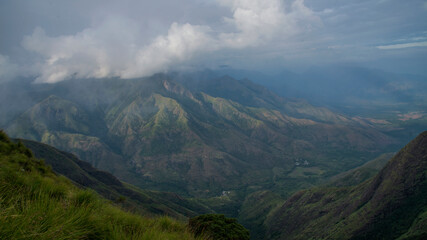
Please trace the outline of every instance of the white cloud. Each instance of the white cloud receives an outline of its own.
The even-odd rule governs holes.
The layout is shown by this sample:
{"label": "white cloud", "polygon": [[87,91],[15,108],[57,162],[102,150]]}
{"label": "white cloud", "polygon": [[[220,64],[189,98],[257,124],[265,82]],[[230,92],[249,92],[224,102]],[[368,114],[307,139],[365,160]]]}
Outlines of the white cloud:
{"label": "white cloud", "polygon": [[208,52],[217,49],[216,42],[207,34],[210,32],[210,28],[205,26],[194,26],[188,23],[182,25],[175,23],[173,23],[170,28],[167,35],[158,37],[149,45],[138,50],[132,62],[122,70],[119,77],[128,78],[132,78],[150,75],[160,71],[166,70],[171,64],[190,59],[192,56],[201,52]]}
{"label": "white cloud", "polygon": [[99,26],[85,29],[77,34],[57,37],[48,37],[42,28],[36,28],[31,36],[25,37],[22,44],[26,49],[40,54],[46,59],[42,65],[41,76],[35,81],[40,82],[47,82],[51,83],[63,80],[74,76],[84,78],[92,77],[99,78],[113,76],[120,76],[120,72],[131,62],[139,46],[136,45],[139,37],[139,32],[134,23],[122,18],[111,18]]}
{"label": "white cloud", "polygon": [[204,54],[223,49],[238,49],[263,45],[267,45],[273,39],[285,40],[289,37],[308,30],[320,22],[320,18],[312,11],[304,5],[304,0],[294,0],[287,10],[281,0],[217,0],[221,5],[229,8],[232,14],[231,18],[224,18],[226,25],[223,29],[233,29],[228,31],[218,29],[214,31],[208,26],[172,23],[166,35],[159,36],[146,45],[144,34],[135,22],[125,18],[117,17],[111,17],[101,24],[86,29],[73,35],[66,35],[54,37],[47,36],[43,28],[36,28],[32,35],[25,37],[22,44],[27,50],[40,54],[45,60],[41,65],[40,74],[36,81],[41,82],[53,83],[73,77],[84,78],[97,78],[110,77],[133,78],[151,75],[157,72],[166,70],[172,66],[186,61],[199,54]]}
{"label": "white cloud", "polygon": [[385,50],[389,50],[398,49],[414,47],[427,47],[427,42],[413,42],[411,43],[395,44],[391,45],[377,46],[378,49]]}
{"label": "white cloud", "polygon": [[272,0],[274,1],[242,0],[236,0],[230,1],[220,0],[221,4],[228,7],[233,11],[233,18],[224,18],[225,21],[236,28],[237,32],[229,33],[221,33],[220,38],[224,43],[224,44],[231,47],[244,47],[254,45],[258,45],[260,41],[271,38],[276,33],[282,30],[281,28],[286,22],[286,18],[283,7],[280,1]]}
{"label": "white cloud", "polygon": [[221,4],[228,7],[233,11],[233,18],[225,18],[226,22],[232,25],[236,28],[236,32],[220,34],[220,40],[227,46],[234,48],[243,48],[249,46],[256,46],[266,42],[276,37],[285,38],[299,33],[302,31],[310,30],[311,26],[321,22],[320,18],[311,10],[304,5],[304,0],[297,0],[292,3],[288,12],[282,1],[278,0],[262,1],[264,0],[218,0]]}

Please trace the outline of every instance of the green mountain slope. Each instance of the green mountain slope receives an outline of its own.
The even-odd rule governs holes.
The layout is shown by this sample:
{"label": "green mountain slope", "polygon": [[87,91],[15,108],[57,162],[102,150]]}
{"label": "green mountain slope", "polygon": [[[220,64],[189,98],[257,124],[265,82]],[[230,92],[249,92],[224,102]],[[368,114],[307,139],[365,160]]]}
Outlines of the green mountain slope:
{"label": "green mountain slope", "polygon": [[270,191],[259,191],[251,194],[246,197],[240,209],[238,217],[239,222],[251,231],[251,239],[264,239],[266,232],[266,227],[264,223],[265,221],[274,210],[280,207],[283,203],[284,199],[278,195]]}
{"label": "green mountain slope", "polygon": [[57,175],[39,159],[34,158],[30,150],[21,143],[12,143],[4,133],[0,131],[0,239],[7,239],[194,239],[192,234],[188,232],[186,225],[166,217],[156,218],[151,219],[125,212],[101,199],[98,195],[91,191],[78,189],[66,178]]}
{"label": "green mountain slope", "polygon": [[423,132],[392,158],[387,164],[375,177],[356,186],[336,188],[318,188],[301,191],[295,194],[266,220],[266,225],[268,226],[267,239],[398,239],[425,239],[427,235],[426,215],[427,205],[427,132]]}
{"label": "green mountain slope", "polygon": [[384,153],[378,157],[366,163],[361,166],[339,174],[331,178],[330,181],[329,186],[333,186],[337,187],[348,186],[356,185],[363,182],[376,175],[387,163],[394,155],[394,153]]}
{"label": "green mountain slope", "polygon": [[395,141],[366,122],[354,120],[326,109],[312,106],[306,102],[281,98],[264,88],[249,81],[241,81],[225,77],[195,84],[176,81],[170,76],[160,74],[149,78],[130,80],[113,80],[109,79],[88,81],[71,80],[53,85],[50,89],[37,92],[38,96],[46,95],[46,99],[41,101],[15,119],[6,130],[11,136],[36,140],[75,154],[81,159],[90,163],[95,167],[109,172],[121,179],[142,188],[176,192],[185,196],[218,197],[224,191],[237,191],[240,198],[259,190],[272,190],[285,197],[302,188],[313,186],[334,175],[361,165],[394,145]]}
{"label": "green mountain slope", "polygon": [[[35,140],[66,150],[70,150],[74,153],[87,160],[95,166],[110,170],[119,168],[123,161],[121,157],[113,152],[97,135],[102,136],[98,133],[107,130],[103,128],[102,118],[98,118],[95,114],[85,110],[79,105],[72,102],[53,95],[50,95],[45,99],[26,111],[12,123],[6,131],[12,133],[14,137]],[[106,159],[106,161],[98,161],[98,159]]]}
{"label": "green mountain slope", "polygon": [[[248,195],[242,203],[238,213],[238,218],[241,223],[251,230],[251,235],[252,239],[264,239],[267,227],[265,223],[266,219],[270,217],[283,203],[287,200],[273,192],[263,190],[265,191],[258,191]],[[327,180],[326,186],[334,187],[353,186],[361,183],[376,175],[386,164],[395,153],[385,153],[361,166],[339,174]]]}
{"label": "green mountain slope", "polygon": [[204,92],[212,96],[228,99],[248,106],[262,108],[280,110],[293,117],[316,120],[316,121],[341,123],[344,122],[351,122],[351,120],[344,116],[333,112],[328,109],[319,107],[314,107],[304,100],[296,99],[288,99],[280,97],[267,89],[246,79],[239,81],[228,76],[224,76],[213,80],[191,81],[181,80],[182,83],[188,87],[195,90]]}
{"label": "green mountain slope", "polygon": [[93,167],[88,163],[80,160],[74,155],[54,148],[48,145],[28,140],[19,140],[32,151],[37,158],[43,159],[46,164],[51,166],[53,171],[66,177],[79,186],[95,190],[99,194],[103,197],[112,201],[127,209],[147,215],[167,215],[179,219],[184,219],[205,213],[211,213],[211,210],[193,200],[188,200],[172,193],[159,192],[142,190],[128,184],[123,183],[111,174],[97,169]]}

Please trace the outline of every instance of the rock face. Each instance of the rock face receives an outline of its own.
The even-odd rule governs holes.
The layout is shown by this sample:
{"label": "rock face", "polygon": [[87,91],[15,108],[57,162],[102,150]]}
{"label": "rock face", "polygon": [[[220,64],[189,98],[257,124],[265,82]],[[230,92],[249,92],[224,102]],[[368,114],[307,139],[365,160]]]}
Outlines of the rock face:
{"label": "rock face", "polygon": [[[270,189],[285,195],[303,187],[311,186],[321,179],[362,164],[394,143],[392,139],[368,124],[357,121],[324,108],[315,107],[303,101],[284,99],[249,81],[240,81],[227,77],[205,81],[177,81],[166,75],[157,75],[150,78],[135,80],[73,80],[62,82],[40,90],[35,89],[32,94],[44,98],[10,123],[6,130],[11,136],[39,141],[75,154],[96,167],[111,172],[120,179],[144,188],[177,192],[193,196],[219,196],[223,190]],[[297,159],[307,164],[295,165]]]}
{"label": "rock face", "polygon": [[300,191],[287,200],[279,209],[267,219],[268,232],[267,239],[398,239],[425,239],[427,233],[427,132],[423,132],[395,155],[377,175],[369,180],[355,186],[338,188],[322,188]]}

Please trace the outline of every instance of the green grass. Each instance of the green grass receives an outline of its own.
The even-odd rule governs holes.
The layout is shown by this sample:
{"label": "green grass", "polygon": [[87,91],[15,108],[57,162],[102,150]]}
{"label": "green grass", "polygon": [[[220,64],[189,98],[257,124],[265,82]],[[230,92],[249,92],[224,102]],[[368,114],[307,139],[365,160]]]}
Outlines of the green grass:
{"label": "green grass", "polygon": [[102,199],[94,191],[78,189],[68,179],[55,174],[40,160],[34,158],[31,152],[20,143],[12,143],[4,133],[0,131],[0,239],[136,239],[194,239],[193,235],[187,230],[187,225],[167,217],[147,218],[124,211]]}

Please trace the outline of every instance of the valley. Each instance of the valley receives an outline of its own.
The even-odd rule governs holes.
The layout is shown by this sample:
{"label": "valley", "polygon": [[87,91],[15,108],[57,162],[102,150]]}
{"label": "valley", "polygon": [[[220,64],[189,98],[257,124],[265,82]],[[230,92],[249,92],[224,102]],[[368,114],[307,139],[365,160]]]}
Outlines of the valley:
{"label": "valley", "polygon": [[[78,185],[96,190],[101,196],[116,202],[124,208],[148,216],[167,215],[181,220],[207,213],[221,213],[236,218],[251,231],[251,239],[272,238],[276,235],[272,218],[276,218],[281,205],[298,191],[320,186],[348,187],[357,185],[374,176],[404,143],[407,137],[412,137],[412,125],[396,124],[395,120],[370,117],[352,116],[332,111],[324,107],[316,107],[304,100],[283,98],[264,87],[247,80],[237,80],[228,76],[198,79],[199,74],[182,76],[177,75],[158,74],[147,78],[127,80],[105,79],[81,80],[76,79],[55,84],[35,85],[24,93],[33,99],[34,103],[16,101],[14,106],[27,106],[3,127],[13,137],[22,139],[38,158],[42,158],[58,172],[75,181]],[[411,114],[405,122],[413,121],[423,127],[423,115]]]}
{"label": "valley", "polygon": [[193,83],[176,80],[166,75],[156,75],[149,78],[133,80],[123,80],[118,84],[111,80],[95,80],[87,82],[65,82],[30,92],[43,99],[23,112],[5,128],[7,133],[14,137],[39,141],[75,154],[96,167],[109,172],[125,181],[145,189],[177,192],[186,196],[199,197],[209,197],[220,196],[222,191],[235,191],[244,195],[257,190],[267,189],[275,191],[284,197],[299,189],[309,187],[327,178],[360,165],[387,150],[396,149],[400,142],[379,130],[371,122],[335,113],[325,108],[315,107],[304,101],[285,99],[260,86],[248,81],[241,81],[226,77]]}

